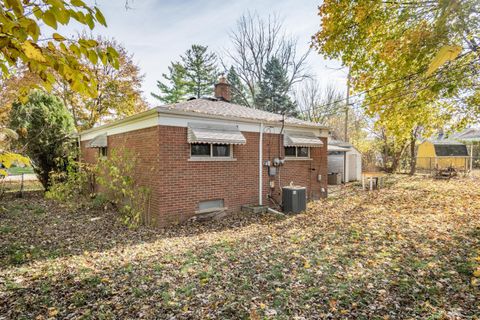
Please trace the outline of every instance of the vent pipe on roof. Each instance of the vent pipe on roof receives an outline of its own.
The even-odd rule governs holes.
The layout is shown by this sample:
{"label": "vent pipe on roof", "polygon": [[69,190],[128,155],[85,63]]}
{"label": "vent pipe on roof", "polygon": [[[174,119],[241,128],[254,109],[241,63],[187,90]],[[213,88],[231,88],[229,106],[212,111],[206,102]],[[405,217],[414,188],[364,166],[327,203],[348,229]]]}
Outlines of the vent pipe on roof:
{"label": "vent pipe on roof", "polygon": [[214,92],[215,96],[218,100],[229,102],[231,101],[231,91],[230,84],[228,84],[226,78],[222,75],[219,79],[219,81],[215,86]]}

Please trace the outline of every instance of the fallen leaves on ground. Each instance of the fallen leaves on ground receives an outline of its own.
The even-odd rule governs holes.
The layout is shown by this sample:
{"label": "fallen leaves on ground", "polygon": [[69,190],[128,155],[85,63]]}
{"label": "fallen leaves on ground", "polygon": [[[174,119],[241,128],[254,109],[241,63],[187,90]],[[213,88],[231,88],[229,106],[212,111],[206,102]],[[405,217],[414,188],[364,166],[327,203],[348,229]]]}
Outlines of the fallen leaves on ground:
{"label": "fallen leaves on ground", "polygon": [[79,318],[216,319],[316,319],[320,318],[391,319],[421,318],[442,319],[478,318],[480,297],[477,273],[480,263],[480,186],[478,178],[461,178],[449,181],[436,181],[426,178],[397,177],[380,191],[364,192],[357,186],[346,187],[340,195],[310,204],[306,213],[294,216],[236,214],[218,222],[192,223],[161,230],[143,227],[133,231],[116,222],[114,213],[87,209],[74,212],[40,198],[12,200],[0,214],[0,318],[75,319]]}

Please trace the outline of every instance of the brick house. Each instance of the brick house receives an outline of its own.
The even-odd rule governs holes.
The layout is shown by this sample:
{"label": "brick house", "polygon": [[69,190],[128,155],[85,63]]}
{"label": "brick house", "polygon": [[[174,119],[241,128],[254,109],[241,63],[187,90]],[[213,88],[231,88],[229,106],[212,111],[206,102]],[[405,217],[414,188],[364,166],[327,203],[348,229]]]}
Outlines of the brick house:
{"label": "brick house", "polygon": [[306,187],[307,199],[312,200],[327,196],[327,128],[318,124],[242,106],[230,103],[229,85],[222,81],[215,86],[215,98],[199,99],[157,107],[130,117],[85,131],[80,134],[81,160],[92,164],[101,156],[107,156],[113,149],[126,148],[135,153],[139,163],[135,175],[139,182],[151,190],[148,216],[159,226],[186,220],[200,214],[220,208],[226,212],[239,211],[242,205],[267,205],[272,207],[281,202],[281,187],[292,184]]}

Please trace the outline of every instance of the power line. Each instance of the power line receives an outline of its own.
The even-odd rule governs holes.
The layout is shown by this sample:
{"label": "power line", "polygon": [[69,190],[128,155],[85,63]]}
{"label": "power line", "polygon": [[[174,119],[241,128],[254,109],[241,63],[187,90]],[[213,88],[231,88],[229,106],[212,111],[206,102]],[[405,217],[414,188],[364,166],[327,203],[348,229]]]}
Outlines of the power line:
{"label": "power line", "polygon": [[[380,86],[375,87],[358,93],[349,97],[350,98],[358,97],[366,93],[386,87],[393,83],[395,83],[405,79],[419,74],[425,71],[420,71],[395,80]],[[342,98],[342,99],[331,102],[318,106],[313,106],[309,108],[301,110],[303,113],[307,113],[308,111],[312,111],[316,109],[320,109],[332,105],[345,101],[347,101],[347,98]],[[430,79],[436,76],[439,72],[447,73],[453,71],[458,71],[458,68],[456,69],[438,70],[433,74],[424,78],[424,80]],[[478,60],[478,58],[473,60],[459,66],[458,67],[463,69],[465,67],[469,67],[471,63]],[[376,94],[371,97],[376,97],[380,95],[380,94],[384,94],[392,91],[397,88],[392,88],[392,89]],[[412,78],[408,80],[413,80]]]}
{"label": "power line", "polygon": [[[425,67],[419,71],[402,77],[391,81],[385,84],[374,87],[357,93],[348,97],[351,99],[382,88],[394,83],[404,80],[413,80],[416,78],[411,78],[419,75],[425,72],[427,68]],[[338,100],[334,101],[318,106],[311,107],[307,109],[302,110],[303,112],[308,111],[313,109],[322,108],[342,102],[347,100],[347,98],[343,98]],[[425,77],[425,80],[435,77],[438,73],[442,72],[446,72],[450,70],[443,71],[445,70],[438,70],[430,76]],[[456,58],[455,60],[458,60],[463,57],[467,55],[472,52],[468,52]],[[468,66],[468,64],[479,59],[475,59],[461,66]],[[386,91],[389,92],[396,88]]]}

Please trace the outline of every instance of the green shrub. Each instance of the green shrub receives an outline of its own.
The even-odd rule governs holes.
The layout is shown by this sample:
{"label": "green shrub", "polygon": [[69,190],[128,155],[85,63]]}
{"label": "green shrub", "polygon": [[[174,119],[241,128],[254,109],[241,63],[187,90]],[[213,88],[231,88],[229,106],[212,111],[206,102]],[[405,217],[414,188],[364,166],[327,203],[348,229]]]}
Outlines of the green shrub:
{"label": "green shrub", "polygon": [[97,168],[97,181],[101,187],[102,194],[119,210],[122,222],[130,227],[135,227],[144,222],[144,217],[147,212],[150,196],[150,189],[146,187],[139,185],[134,176],[134,171],[138,162],[135,156],[131,152],[124,150],[116,151],[114,150],[108,158],[101,159],[98,163]]}
{"label": "green shrub", "polygon": [[85,202],[85,200],[91,199],[94,195],[95,187],[95,169],[90,165],[74,161],[70,159],[66,165],[66,171],[62,172],[55,172],[50,174],[50,188],[45,194],[46,198],[56,200],[68,204],[72,206],[76,206]]}
{"label": "green shrub", "polygon": [[[134,176],[134,171],[137,164],[137,160],[131,153],[122,151],[113,151],[109,157],[100,159],[96,165],[90,165],[73,161],[68,161],[65,172],[57,173],[53,173],[50,178],[51,184],[49,189],[46,193],[47,198],[62,202],[72,207],[76,207],[84,204],[88,204],[95,208],[106,208],[110,203],[114,206],[120,214],[121,221],[129,227],[135,227],[145,222],[144,217],[147,212],[150,196],[150,190],[138,184]],[[99,188],[96,193],[97,183]]]}

